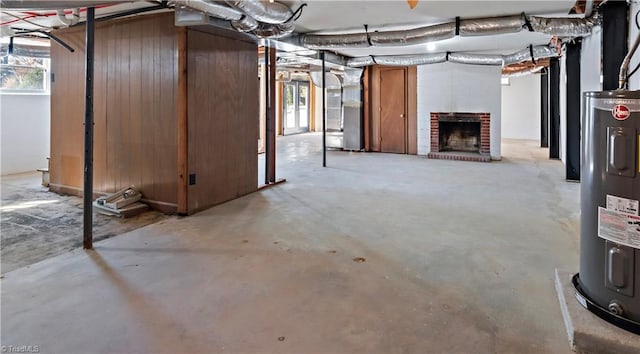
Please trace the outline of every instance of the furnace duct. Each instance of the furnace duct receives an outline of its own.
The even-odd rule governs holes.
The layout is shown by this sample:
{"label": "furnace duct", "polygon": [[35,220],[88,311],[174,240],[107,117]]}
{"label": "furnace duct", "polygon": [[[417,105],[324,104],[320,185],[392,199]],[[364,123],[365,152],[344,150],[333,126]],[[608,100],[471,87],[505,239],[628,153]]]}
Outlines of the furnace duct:
{"label": "furnace duct", "polygon": [[269,2],[257,0],[225,0],[232,8],[236,8],[259,22],[270,24],[281,24],[287,22],[294,13],[286,5],[276,2]]}
{"label": "furnace duct", "polygon": [[422,44],[430,42],[443,40],[452,38],[457,35],[466,37],[503,34],[520,32],[524,28],[533,31],[561,37],[577,37],[589,35],[593,26],[597,24],[598,20],[597,16],[586,18],[542,18],[523,14],[518,16],[512,16],[463,20],[405,30],[357,33],[351,34],[325,35],[302,35],[298,38],[299,44],[307,48],[317,50],[345,48],[363,48],[373,46],[396,46]]}
{"label": "furnace duct", "polygon": [[535,61],[540,59],[560,56],[556,48],[547,46],[531,46],[527,48],[512,54],[504,55],[472,54],[464,53],[434,53],[419,55],[393,56],[372,56],[351,58],[347,62],[347,66],[352,67],[362,67],[376,64],[380,65],[397,66],[410,66],[448,62],[464,64],[482,65],[505,66],[530,60]]}

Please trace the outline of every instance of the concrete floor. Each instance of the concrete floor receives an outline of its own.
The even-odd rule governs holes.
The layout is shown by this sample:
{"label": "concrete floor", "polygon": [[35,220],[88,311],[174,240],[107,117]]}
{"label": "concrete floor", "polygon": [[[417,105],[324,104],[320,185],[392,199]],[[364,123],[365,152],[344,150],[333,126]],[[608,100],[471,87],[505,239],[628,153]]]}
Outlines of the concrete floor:
{"label": "concrete floor", "polygon": [[94,251],[76,250],[6,274],[2,280],[2,345],[37,345],[42,352],[87,353],[131,352],[204,353],[569,353],[568,342],[554,288],[554,268],[578,269],[578,184],[564,182],[562,163],[546,159],[546,151],[537,148],[534,142],[504,141],[502,162],[482,163],[436,160],[404,155],[329,152],[327,168],[322,169],[318,135],[279,138],[279,177],[286,177],[288,182],[183,219],[175,217],[98,243]]}
{"label": "concrete floor", "polygon": [[[20,173],[0,177],[1,199],[0,247],[1,251],[0,272],[5,273],[69,251],[82,246],[83,220],[82,198],[56,194],[41,185],[42,177],[40,172]],[[133,217],[125,219],[94,213],[93,239],[98,241],[136,229],[164,219],[166,215],[153,211],[147,211]]]}

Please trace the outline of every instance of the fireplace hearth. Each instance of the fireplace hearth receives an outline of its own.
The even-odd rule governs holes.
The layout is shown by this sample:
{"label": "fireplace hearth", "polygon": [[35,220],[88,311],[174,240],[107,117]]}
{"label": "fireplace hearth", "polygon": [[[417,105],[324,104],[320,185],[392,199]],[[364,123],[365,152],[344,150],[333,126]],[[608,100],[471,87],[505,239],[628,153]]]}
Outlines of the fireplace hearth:
{"label": "fireplace hearth", "polygon": [[428,155],[428,158],[472,161],[490,162],[490,113],[444,112],[431,112],[431,151]]}

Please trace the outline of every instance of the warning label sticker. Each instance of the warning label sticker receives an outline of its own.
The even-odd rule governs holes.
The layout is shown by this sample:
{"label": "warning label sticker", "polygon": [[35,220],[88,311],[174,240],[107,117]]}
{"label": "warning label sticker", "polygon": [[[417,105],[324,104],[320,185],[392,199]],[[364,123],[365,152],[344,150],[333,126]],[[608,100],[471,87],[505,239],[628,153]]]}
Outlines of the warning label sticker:
{"label": "warning label sticker", "polygon": [[638,215],[639,209],[639,203],[637,200],[633,200],[619,197],[611,195],[606,195],[606,209],[628,213],[635,215]]}
{"label": "warning label sticker", "polygon": [[640,249],[640,216],[613,210],[609,210],[599,206],[598,213],[598,236],[604,239],[623,245],[635,248]]}

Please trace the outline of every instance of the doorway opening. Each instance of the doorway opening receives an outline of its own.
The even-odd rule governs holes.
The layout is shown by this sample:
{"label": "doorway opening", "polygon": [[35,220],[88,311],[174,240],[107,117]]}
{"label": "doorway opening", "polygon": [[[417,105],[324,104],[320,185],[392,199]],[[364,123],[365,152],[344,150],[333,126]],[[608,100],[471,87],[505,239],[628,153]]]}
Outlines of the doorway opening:
{"label": "doorway opening", "polygon": [[283,134],[285,135],[309,132],[309,95],[310,91],[309,82],[297,81],[292,81],[284,84],[283,114],[284,118]]}

